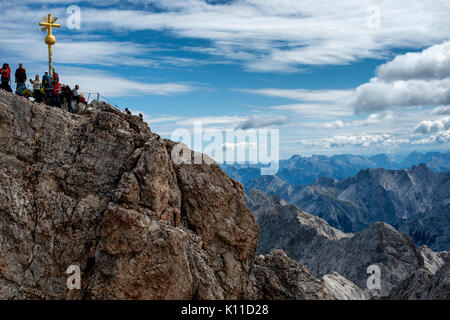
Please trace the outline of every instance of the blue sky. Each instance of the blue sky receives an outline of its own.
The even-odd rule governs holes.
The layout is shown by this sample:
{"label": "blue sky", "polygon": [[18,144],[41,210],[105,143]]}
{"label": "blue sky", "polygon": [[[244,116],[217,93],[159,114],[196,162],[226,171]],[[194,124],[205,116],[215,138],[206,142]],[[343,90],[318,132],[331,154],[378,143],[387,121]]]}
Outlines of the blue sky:
{"label": "blue sky", "polygon": [[[371,154],[383,152],[391,154],[433,150],[449,150],[450,140],[450,45],[448,41],[450,6],[446,1],[368,1],[341,1],[251,0],[217,1],[184,0],[84,1],[23,1],[16,3],[1,0],[2,23],[0,30],[0,57],[15,68],[19,62],[23,62],[29,75],[40,74],[46,69],[47,51],[38,23],[43,16],[50,12],[59,17],[62,28],[55,31],[57,43],[54,49],[55,65],[63,83],[80,85],[83,92],[99,92],[117,104],[143,114],[154,132],[170,139],[173,130],[181,128],[192,129],[193,120],[202,120],[206,128],[221,130],[243,127],[252,129],[273,128],[280,130],[280,150],[282,159],[298,153],[303,155],[348,153]],[[66,10],[72,4],[81,8],[81,29],[75,30],[67,28],[68,14]]]}

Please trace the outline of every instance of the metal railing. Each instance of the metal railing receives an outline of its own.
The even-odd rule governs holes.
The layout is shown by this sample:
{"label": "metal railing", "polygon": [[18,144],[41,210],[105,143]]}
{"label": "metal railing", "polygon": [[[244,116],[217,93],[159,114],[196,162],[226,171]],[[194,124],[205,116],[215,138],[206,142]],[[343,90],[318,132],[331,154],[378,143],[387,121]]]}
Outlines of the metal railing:
{"label": "metal railing", "polygon": [[[88,104],[93,101],[94,100],[96,100],[100,101],[100,93],[96,92],[95,93],[85,92],[80,92],[86,100],[86,101]],[[98,99],[93,99],[96,97]],[[92,97],[92,101],[91,102],[91,97]]]}
{"label": "metal railing", "polygon": [[[117,109],[125,113],[125,109],[121,107],[112,101],[98,92],[80,92],[86,100],[87,104],[88,104],[95,100],[102,101],[102,100],[106,102]],[[26,88],[33,92],[33,85],[27,84],[25,84]]]}

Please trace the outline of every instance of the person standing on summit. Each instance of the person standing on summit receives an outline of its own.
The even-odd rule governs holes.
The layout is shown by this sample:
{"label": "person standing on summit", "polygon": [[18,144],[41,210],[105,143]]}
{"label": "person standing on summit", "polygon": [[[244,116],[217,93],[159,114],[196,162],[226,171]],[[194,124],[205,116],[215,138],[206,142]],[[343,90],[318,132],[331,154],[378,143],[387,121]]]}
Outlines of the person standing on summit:
{"label": "person standing on summit", "polygon": [[62,85],[57,81],[53,80],[53,90],[52,94],[53,98],[53,106],[60,108],[61,108],[61,97]]}
{"label": "person standing on summit", "polygon": [[53,99],[52,94],[53,90],[50,77],[48,72],[45,72],[45,73],[42,79],[42,84],[44,89],[45,97],[45,102],[47,105],[51,105],[53,101]]}
{"label": "person standing on summit", "polygon": [[11,71],[9,66],[6,62],[0,70],[1,80],[1,84],[0,89],[3,89],[9,92],[12,92],[12,90],[9,84]]}
{"label": "person standing on summit", "polygon": [[34,96],[35,100],[37,103],[41,103],[42,102],[42,98],[41,91],[42,83],[39,78],[39,75],[36,75],[35,80],[31,79],[30,78],[30,82],[33,86]]}
{"label": "person standing on summit", "polygon": [[26,69],[24,69],[22,64],[19,64],[19,68],[16,70],[15,75],[15,81],[17,84],[17,86],[16,91],[18,91],[23,85],[24,87],[27,79],[26,73]]}

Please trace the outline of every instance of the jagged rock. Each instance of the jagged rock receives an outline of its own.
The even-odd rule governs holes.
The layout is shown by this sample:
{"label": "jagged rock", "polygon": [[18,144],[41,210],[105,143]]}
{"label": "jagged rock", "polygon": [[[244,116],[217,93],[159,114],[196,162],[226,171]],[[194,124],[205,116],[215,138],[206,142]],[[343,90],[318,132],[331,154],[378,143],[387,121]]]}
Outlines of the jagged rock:
{"label": "jagged rock", "polygon": [[334,273],[326,275],[322,277],[325,287],[325,291],[329,294],[333,296],[338,300],[366,300],[370,298],[370,295],[356,285],[339,274],[335,272]]}
{"label": "jagged rock", "polygon": [[370,290],[370,296],[387,296],[392,288],[396,286],[409,275],[419,269],[424,269],[434,274],[444,263],[443,256],[424,246],[416,247],[409,237],[398,232],[391,226],[384,223],[376,223],[359,233],[355,234],[345,234],[340,231],[329,226],[324,220],[304,212],[296,206],[289,204],[275,196],[253,189],[246,196],[246,203],[253,212],[261,229],[258,245],[258,253],[266,254],[275,249],[282,249],[291,258],[306,266],[314,277],[320,277],[337,272],[365,291],[368,277],[367,268],[372,265],[378,265],[381,270],[381,290]]}
{"label": "jagged rock", "polygon": [[445,264],[435,273],[422,269],[416,271],[410,275],[395,287],[391,291],[388,298],[396,300],[450,300],[450,259],[447,258]]}
{"label": "jagged rock", "polygon": [[276,250],[265,256],[261,255],[256,259],[250,279],[249,292],[247,296],[248,299],[263,300],[331,300],[335,297],[326,291],[324,285],[323,281],[316,279],[309,273],[308,269],[297,262],[291,259],[282,250]]}
{"label": "jagged rock", "polygon": [[[247,291],[249,273],[254,260],[258,233],[258,228],[250,211],[245,207],[242,186],[222,172],[217,164],[175,165],[170,155],[174,144],[155,135],[138,116],[127,115],[104,103],[97,102],[81,114],[74,115],[59,109],[37,104],[0,90],[0,299],[235,299],[244,297]],[[82,289],[69,291],[66,285],[66,269],[73,264],[81,268]]]}

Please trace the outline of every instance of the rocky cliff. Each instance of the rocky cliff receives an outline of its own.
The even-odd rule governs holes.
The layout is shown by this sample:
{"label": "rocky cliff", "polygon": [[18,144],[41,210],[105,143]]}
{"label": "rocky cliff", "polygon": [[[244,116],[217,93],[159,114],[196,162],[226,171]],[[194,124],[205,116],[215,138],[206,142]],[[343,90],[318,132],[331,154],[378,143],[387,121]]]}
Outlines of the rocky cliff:
{"label": "rocky cliff", "polygon": [[421,269],[416,271],[410,275],[395,287],[391,291],[388,298],[395,300],[450,300],[450,256],[446,252],[445,264],[435,273]]}
{"label": "rocky cliff", "polygon": [[281,249],[291,258],[308,267],[313,276],[329,279],[334,272],[351,281],[364,291],[367,287],[367,268],[372,265],[377,265],[381,272],[381,289],[366,291],[368,295],[378,297],[387,297],[391,291],[395,287],[416,271],[422,270],[433,276],[444,264],[444,256],[424,246],[417,247],[408,236],[399,233],[391,226],[384,223],[376,223],[359,233],[355,234],[344,233],[332,227],[323,219],[306,213],[295,205],[290,204],[274,195],[270,195],[253,188],[246,196],[246,203],[253,212],[261,229],[258,245],[258,252],[265,255],[275,249]]}
{"label": "rocky cliff", "polygon": [[[61,110],[33,103],[0,91],[0,298],[84,298],[183,299],[196,298],[200,299],[243,298],[246,291],[248,274],[254,258],[258,229],[250,211],[245,207],[242,186],[224,174],[218,165],[175,165],[171,160],[171,153],[174,143],[163,139],[150,131],[147,125],[137,117],[127,115],[103,103],[96,103],[91,111],[83,115],[73,115]],[[82,290],[69,292],[66,286],[66,270],[71,264],[80,266],[82,273]]]}
{"label": "rocky cliff", "polygon": [[[0,299],[231,299],[250,298],[333,299],[346,298],[326,289],[324,280],[315,279],[307,269],[281,252],[255,257],[258,234],[257,224],[244,202],[243,186],[226,175],[216,163],[195,165],[179,164],[171,160],[175,144],[153,133],[139,117],[127,115],[104,103],[95,102],[82,114],[72,114],[18,97],[0,90]],[[69,290],[66,284],[69,276],[66,272],[69,266],[80,267],[82,288]]]}

